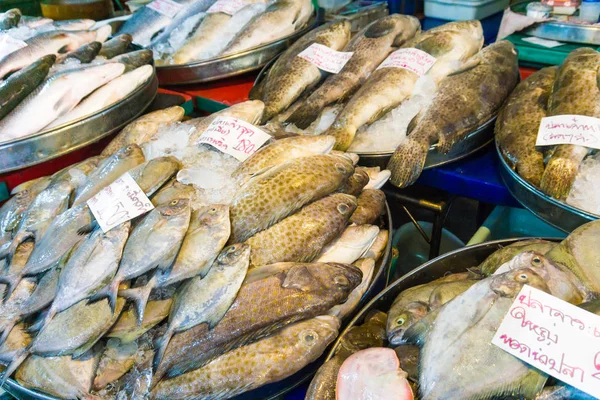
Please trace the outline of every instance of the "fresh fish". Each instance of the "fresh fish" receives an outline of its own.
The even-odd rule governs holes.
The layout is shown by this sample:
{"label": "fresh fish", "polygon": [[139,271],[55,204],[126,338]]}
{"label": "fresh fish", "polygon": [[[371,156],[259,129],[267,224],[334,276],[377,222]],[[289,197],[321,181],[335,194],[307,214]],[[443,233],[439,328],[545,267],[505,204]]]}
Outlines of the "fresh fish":
{"label": "fresh fish", "polygon": [[88,175],[86,182],[76,189],[73,207],[84,203],[110,184],[124,173],[143,163],[145,160],[142,150],[135,144],[129,144],[115,152],[109,157],[100,162],[97,168]]}
{"label": "fresh fish", "polygon": [[307,0],[278,0],[268,6],[264,12],[256,16],[246,25],[242,31],[237,34],[224,50],[222,54],[231,54],[252,48],[281,38],[293,33],[303,27],[309,20],[313,12],[313,7],[311,2]]}
{"label": "fresh fish", "polygon": [[174,106],[164,109],[155,111],[142,116],[125,126],[121,132],[111,141],[103,151],[102,155],[107,156],[114,153],[128,145],[139,145],[146,141],[157,132],[162,125],[180,121],[184,116],[185,110],[179,106]]}
{"label": "fresh fish", "polygon": [[163,300],[153,300],[149,301],[145,309],[144,316],[142,323],[138,326],[137,316],[133,308],[128,309],[122,313],[117,321],[105,336],[119,339],[121,343],[129,343],[134,341],[145,333],[168,317],[173,299],[165,299]]}
{"label": "fresh fish", "polygon": [[516,242],[500,249],[491,254],[487,259],[482,262],[478,268],[482,274],[487,276],[495,273],[497,269],[504,264],[512,260],[515,256],[524,251],[532,250],[544,255],[558,245],[554,242],[538,239],[531,239]]}
{"label": "fresh fish", "polygon": [[297,210],[304,205],[336,191],[353,172],[353,167],[351,162],[343,157],[327,155],[315,155],[292,160],[269,170],[253,179],[237,191],[230,210],[232,229],[231,243],[241,242],[274,224]]}
{"label": "fresh fish", "polygon": [[105,57],[107,59],[111,59],[116,56],[127,52],[128,49],[133,40],[132,36],[128,34],[121,34],[107,41],[103,44],[101,49],[98,55]]}
{"label": "fresh fish", "polygon": [[[416,118],[416,125],[409,133],[406,140],[396,149],[389,162],[387,168],[392,172],[391,181],[396,186],[405,187],[414,183],[422,172],[430,146],[438,141],[438,152],[448,153],[456,143],[495,115],[518,81],[518,70],[517,53],[513,44],[507,41],[499,41],[485,48],[471,59],[469,69],[448,77],[442,81],[431,103]],[[457,91],[464,95],[456,96]]]}
{"label": "fresh fish", "polygon": [[452,282],[443,283],[436,287],[431,293],[429,297],[428,304],[430,312],[438,309],[464,292],[479,281],[478,280],[470,279],[466,279],[462,280],[459,280]]}
{"label": "fresh fish", "polygon": [[219,357],[203,367],[171,379],[161,381],[151,393],[150,399],[185,399],[193,398],[216,399],[226,399],[272,382],[277,382],[293,374],[319,357],[337,336],[340,325],[339,319],[331,316],[318,316],[318,317],[291,325],[272,336],[234,350]]}
{"label": "fresh fish", "polygon": [[326,106],[340,100],[347,98],[356,91],[381,62],[388,56],[391,51],[400,46],[420,32],[420,22],[415,16],[393,14],[376,20],[360,31],[344,49],[345,52],[353,52],[352,56],[339,73],[330,75],[320,87],[312,93],[308,97],[296,111],[286,121],[295,124],[298,128],[305,129],[314,121]]}
{"label": "fresh fish", "polygon": [[147,196],[151,196],[155,193],[166,183],[173,177],[175,176],[181,167],[181,163],[176,157],[170,156],[166,156],[162,157],[158,157],[145,162],[130,170],[128,172],[133,179]]}
{"label": "fresh fish", "polygon": [[[336,137],[336,150],[347,150],[353,140],[357,130],[362,126],[373,122],[378,119],[391,109],[399,105],[412,94],[415,83],[419,77],[413,72],[402,68],[386,67],[374,71],[345,106],[329,129],[324,133]],[[479,21],[462,21],[446,24],[446,30],[442,30],[431,33],[426,32],[416,38],[414,43],[405,47],[413,47],[430,54],[438,60],[427,73],[436,83],[455,70],[460,66],[460,62],[464,62],[480,50],[483,43],[483,34],[481,25]]]}
{"label": "fresh fish", "polygon": [[100,156],[95,156],[86,159],[78,163],[69,166],[53,174],[50,178],[51,183],[55,183],[65,181],[65,180],[71,182],[76,188],[85,182],[86,178],[93,170],[97,168],[99,164],[105,157]]}
{"label": "fresh fish", "polygon": [[[595,117],[600,117],[600,107],[598,103],[600,99],[600,88],[598,82],[598,66],[600,62],[600,53],[590,48],[580,48],[570,52],[558,69],[548,107],[548,116],[565,115],[577,115]],[[586,147],[575,145],[558,145],[547,164],[540,182],[540,187],[543,192],[561,201],[566,199],[577,174],[579,166],[590,150]]]}
{"label": "fresh fish", "polygon": [[232,173],[232,177],[242,184],[246,182],[251,178],[275,166],[290,160],[311,155],[326,154],[332,149],[335,142],[334,138],[327,136],[298,136],[277,140],[263,147],[251,156],[245,161]]}
{"label": "fresh fish", "polygon": [[[55,28],[59,30],[72,31],[83,31],[88,30],[94,26],[95,21],[91,19],[69,19],[71,20],[53,21],[52,24]],[[106,29],[101,31],[101,37],[106,35],[110,35],[111,32]],[[102,40],[102,42],[106,39]]]}
{"label": "fresh fish", "polygon": [[364,255],[364,258],[371,258],[377,261],[381,258],[387,247],[389,236],[389,231],[381,229],[375,240],[371,246]]}
{"label": "fresh fish", "polygon": [[539,186],[544,170],[544,155],[536,148],[535,144],[541,119],[547,115],[548,105],[557,71],[557,66],[543,68],[521,82],[509,96],[499,114],[496,122],[495,133],[502,154],[507,162],[522,178],[536,186]]}
{"label": "fresh fish", "polygon": [[10,9],[0,15],[0,30],[7,30],[12,28],[17,27],[22,16],[21,11],[17,8],[13,8],[15,9]]}
{"label": "fresh fish", "polygon": [[71,52],[59,55],[57,58],[57,64],[62,64],[66,63],[70,60],[78,60],[82,64],[90,63],[98,54],[103,44],[97,41],[92,42],[88,43]]}
{"label": "fresh fish", "polygon": [[53,55],[47,55],[34,62],[30,65],[13,74],[5,80],[0,83],[0,119],[7,115],[22,101],[42,83],[57,57]]}
{"label": "fresh fish", "polygon": [[[349,218],[356,208],[356,200],[353,196],[337,193],[318,200],[308,205],[296,213],[286,218],[267,229],[258,233],[246,241],[251,247],[251,266],[256,267],[281,262],[310,262],[320,253],[324,246],[340,235],[346,226]],[[346,262],[334,260],[332,256],[319,262]]]}
{"label": "fresh fish", "polygon": [[379,227],[372,225],[351,225],[346,228],[340,236],[325,246],[315,260],[317,262],[336,262],[350,264],[362,257],[373,244],[377,237],[379,232]]}
{"label": "fresh fish", "polygon": [[22,183],[14,187],[13,188],[10,193],[12,196],[22,191],[27,190],[31,190],[37,188],[38,192],[48,187],[51,181],[49,176],[41,176],[43,177],[36,178]]}
{"label": "fresh fish", "polygon": [[358,351],[366,348],[383,346],[385,337],[385,323],[386,317],[385,313],[378,311],[367,317],[362,325],[356,325],[352,327],[341,337],[339,346],[334,356],[320,367],[307,390],[305,400],[336,400],[336,383],[339,370],[344,361],[352,354]]}
{"label": "fresh fish", "polygon": [[53,121],[72,110],[82,99],[96,89],[123,73],[124,65],[120,64],[105,64],[73,70],[68,70],[53,76],[30,94],[0,122],[0,140],[5,141],[33,134],[41,130]]}
{"label": "fresh fish", "polygon": [[359,167],[363,170],[369,175],[369,183],[363,189],[380,189],[387,182],[391,175],[391,171],[387,170],[382,170],[378,167]]}
{"label": "fresh fish", "polygon": [[235,301],[223,318],[213,329],[209,330],[207,324],[202,324],[173,336],[154,375],[154,384],[164,377],[174,376],[202,366],[221,354],[266,336],[284,326],[300,320],[311,318],[324,313],[333,306],[345,300],[351,291],[360,283],[362,274],[357,267],[340,264],[316,264],[286,263],[285,267],[276,269],[272,274],[263,274],[260,267],[251,271],[241,288]]}
{"label": "fresh fish", "polygon": [[[176,199],[191,199],[195,193],[195,189],[192,185],[184,184],[179,182],[175,179],[173,179],[168,183],[155,194],[151,199],[154,206],[158,206],[166,203]],[[192,222],[196,219],[192,218]]]}
{"label": "fresh fish", "polygon": [[356,210],[352,215],[350,219],[350,223],[359,225],[375,223],[386,210],[386,197],[383,191],[376,189],[364,189],[358,198],[358,206]]}
{"label": "fresh fish", "polygon": [[186,281],[177,291],[170,311],[167,332],[158,340],[155,361],[156,365],[160,362],[173,335],[204,323],[208,324],[209,329],[213,329],[221,320],[227,312],[234,301],[247,273],[250,259],[250,246],[245,244],[237,244],[225,248],[217,258],[205,277],[197,276]]}
{"label": "fresh fish", "polygon": [[120,378],[130,370],[134,365],[136,360],[135,356],[138,349],[136,342],[132,342],[124,344],[115,339],[109,339],[107,343],[106,347],[100,359],[93,383],[93,388],[97,391],[103,389],[110,383],[115,381]]}
{"label": "fresh fish", "polygon": [[230,234],[229,207],[225,205],[213,205],[200,208],[192,212],[191,221],[174,264],[166,273],[158,278],[159,286],[167,286],[196,276],[205,277],[210,270],[213,263],[229,239]]}
{"label": "fresh fish", "polygon": [[419,388],[422,400],[451,398],[453,394],[460,393],[463,398],[488,398],[508,396],[527,398],[534,398],[542,389],[548,377],[515,357],[490,343],[499,325],[511,306],[515,298],[525,284],[549,292],[545,280],[530,269],[523,268],[487,278],[479,282],[440,309],[433,325],[423,328],[419,324],[411,328],[413,336],[418,336],[417,340],[424,343],[420,356]]}
{"label": "fresh fish", "polygon": [[23,215],[33,201],[37,196],[39,192],[36,188],[32,187],[32,188],[21,191],[17,193],[4,203],[0,208],[0,246],[4,246],[11,242],[12,236],[12,231],[18,227]]}
{"label": "fresh fish", "polygon": [[104,85],[93,92],[74,108],[69,112],[53,121],[46,129],[50,129],[82,118],[91,115],[112,105],[127,97],[151,77],[154,70],[151,65],[145,65],[122,75]]}
{"label": "fresh fish", "polygon": [[107,62],[120,63],[125,65],[125,72],[131,71],[145,65],[151,64],[153,60],[153,54],[151,50],[145,49],[135,51],[122,54],[114,57]]}
{"label": "fresh fish", "polygon": [[356,168],[353,174],[344,184],[340,189],[340,192],[359,197],[364,187],[368,184],[369,180],[369,176],[365,170],[358,168]]}
{"label": "fresh fish", "polygon": [[24,324],[20,323],[13,328],[10,333],[0,347],[0,363],[7,364],[11,362],[13,357],[26,348],[31,344],[32,339],[31,335],[27,331]]}
{"label": "fresh fish", "polygon": [[[284,55],[282,60],[277,62],[267,76],[262,98],[265,104],[265,110],[262,120],[263,124],[289,107],[304,91],[317,84],[323,74],[318,67],[303,58],[295,56],[314,43],[320,44],[335,50],[342,50],[350,39],[351,22],[341,19],[322,26],[308,33],[288,49]],[[289,3],[299,3],[304,0],[290,0]],[[273,6],[284,3],[288,0],[281,0]]]}
{"label": "fresh fish", "polygon": [[353,265],[360,269],[362,273],[362,281],[350,294],[347,299],[343,304],[337,305],[330,309],[327,314],[335,316],[342,320],[346,318],[356,309],[370,285],[373,277],[375,266],[375,261],[372,259],[361,259],[356,261]]}

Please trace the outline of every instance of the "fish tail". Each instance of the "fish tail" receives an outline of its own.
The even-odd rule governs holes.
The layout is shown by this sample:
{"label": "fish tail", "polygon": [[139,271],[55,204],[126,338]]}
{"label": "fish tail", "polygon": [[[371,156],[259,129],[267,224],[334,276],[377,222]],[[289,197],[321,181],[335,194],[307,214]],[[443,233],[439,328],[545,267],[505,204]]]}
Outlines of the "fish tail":
{"label": "fish tail", "polygon": [[121,279],[114,279],[111,283],[99,291],[93,296],[91,296],[89,302],[93,302],[107,297],[112,314],[114,314],[116,307],[116,302],[117,298],[118,288],[121,282]]}
{"label": "fish tail", "polygon": [[325,131],[322,135],[329,135],[334,137],[336,141],[333,150],[345,151],[349,148],[353,141],[357,130],[350,125],[346,123],[339,123],[336,121],[330,128]]}
{"label": "fish tail", "polygon": [[12,260],[12,258],[20,244],[29,238],[34,236],[33,232],[26,231],[24,232],[20,232],[15,236],[11,242],[3,247],[0,251],[0,259],[6,259],[9,264]]}
{"label": "fish tail", "polygon": [[165,352],[172,337],[174,333],[173,329],[168,329],[163,336],[158,338],[155,342],[154,346],[156,350],[155,356],[153,362],[153,368],[155,372],[160,364],[160,363],[164,356]]}
{"label": "fish tail", "polygon": [[578,172],[580,163],[567,158],[557,157],[552,157],[545,169],[540,182],[540,187],[543,192],[559,200],[566,200]]}
{"label": "fish tail", "polygon": [[125,297],[133,301],[135,306],[138,326],[142,324],[144,313],[150,294],[152,290],[156,285],[156,274],[146,285],[138,288],[136,288],[121,290],[117,293],[122,297]]}
{"label": "fish tail", "polygon": [[418,178],[422,172],[424,167],[429,147],[426,143],[409,138],[398,147],[392,156],[388,164],[387,169],[391,171],[391,175],[390,179],[393,184],[402,188],[406,187],[414,183]]}
{"label": "fish tail", "polygon": [[4,293],[4,297],[3,302],[5,303],[10,298],[16,287],[20,282],[22,278],[22,271],[12,274],[8,274],[0,277],[0,283],[4,283],[6,286]]}
{"label": "fish tail", "polygon": [[306,102],[298,108],[287,120],[286,122],[294,124],[301,129],[306,129],[310,124],[316,120],[321,110],[320,104],[316,102]]}
{"label": "fish tail", "polygon": [[0,337],[0,346],[5,342],[10,333],[14,327],[16,323],[16,319],[11,319],[2,324],[2,329],[3,329],[2,333]]}
{"label": "fish tail", "polygon": [[17,352],[8,366],[5,371],[0,381],[0,387],[4,386],[7,380],[25,360],[30,354],[30,349],[22,349]]}

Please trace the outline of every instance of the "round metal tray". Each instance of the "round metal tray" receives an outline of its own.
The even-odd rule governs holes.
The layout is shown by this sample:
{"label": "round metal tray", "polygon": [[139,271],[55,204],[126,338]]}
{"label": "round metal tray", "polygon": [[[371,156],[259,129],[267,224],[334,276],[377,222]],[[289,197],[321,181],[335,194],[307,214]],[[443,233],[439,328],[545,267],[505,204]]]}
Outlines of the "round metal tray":
{"label": "round metal tray", "polygon": [[[427,283],[450,273],[466,272],[468,268],[474,267],[480,264],[490,255],[497,250],[519,241],[533,238],[520,238],[518,239],[506,239],[488,242],[459,249],[445,254],[423,264],[394,282],[375,297],[351,320],[335,342],[328,355],[326,361],[334,356],[342,338],[353,326],[362,324],[367,314],[374,310],[388,312],[394,300],[400,292],[414,286]],[[558,241],[560,239],[553,239],[544,238],[545,240]]]}
{"label": "round metal tray", "polygon": [[498,141],[496,141],[496,149],[501,163],[500,173],[501,177],[511,194],[527,209],[551,225],[567,233],[571,232],[578,227],[593,220],[600,218],[600,215],[596,215],[585,211],[553,198],[547,195],[537,188],[522,178],[506,163],[499,146]]}
{"label": "round metal tray", "polygon": [[0,143],[0,174],[32,166],[55,158],[91,144],[115,132],[139,116],[153,101],[158,89],[158,81],[154,72],[151,78],[127,97],[91,116],[84,117],[52,129],[41,132],[34,135],[16,139],[8,142]]}
{"label": "round metal tray", "polygon": [[[314,374],[321,364],[325,361],[326,352],[318,360],[310,364],[295,374],[281,381],[264,386],[235,397],[234,400],[274,400],[297,387],[310,379]],[[392,222],[390,210],[386,202],[386,214],[383,219],[383,229],[387,229],[390,233],[386,248],[383,255],[376,265],[373,280],[356,309],[348,319],[352,317],[377,293],[384,289],[389,281],[390,277],[390,269],[392,261]],[[7,380],[3,388],[11,395],[19,400],[60,400],[55,397],[28,388],[21,385],[11,378]],[[342,321],[342,329],[347,321]]]}
{"label": "round metal tray", "polygon": [[262,68],[266,64],[289,47],[302,36],[319,25],[322,18],[318,15],[309,21],[305,27],[281,39],[237,53],[207,60],[177,65],[156,66],[158,79],[161,85],[182,85],[215,81],[239,75]]}

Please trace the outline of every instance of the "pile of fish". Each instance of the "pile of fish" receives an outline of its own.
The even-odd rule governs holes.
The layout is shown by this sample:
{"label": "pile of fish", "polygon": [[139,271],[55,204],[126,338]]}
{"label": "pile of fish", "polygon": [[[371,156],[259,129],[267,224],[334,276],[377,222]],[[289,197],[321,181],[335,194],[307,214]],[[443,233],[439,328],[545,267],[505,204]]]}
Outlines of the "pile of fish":
{"label": "pile of fish", "polygon": [[305,27],[314,12],[311,0],[216,0],[176,0],[180,7],[174,16],[168,16],[155,10],[151,4],[141,8],[123,25],[119,32],[132,35],[135,43],[148,47],[154,51],[157,65],[181,64],[210,59],[220,56],[237,53],[283,38]]}
{"label": "pile of fish", "polygon": [[593,155],[593,149],[578,145],[567,144],[552,146],[536,146],[536,141],[542,117],[562,115],[578,115],[600,118],[600,91],[597,80],[600,63],[600,53],[590,48],[580,48],[570,53],[560,65],[541,69],[520,83],[509,97],[498,118],[496,125],[496,133],[498,144],[507,163],[525,180],[553,198],[567,202],[600,215],[600,193],[597,188],[599,183],[597,171],[598,161]]}
{"label": "pile of fish", "polygon": [[[233,197],[221,203],[206,203],[199,187],[177,181],[186,165],[204,165],[212,152],[215,159],[230,156],[196,140],[216,116],[184,121],[183,109],[177,106],[145,115],[124,128],[106,148],[103,154],[16,187],[12,196],[0,209],[0,288],[3,298],[0,308],[0,362],[7,364],[3,379],[13,376],[20,384],[61,398],[97,398],[225,399],[290,376],[318,358],[337,336],[341,324],[359,305],[381,265],[389,234],[384,228],[385,194],[376,188],[386,181],[374,182],[365,168],[355,167],[355,155],[332,151],[335,138],[326,136],[273,139],[228,173],[236,183]],[[130,175],[156,208],[103,233],[86,202],[125,173]],[[233,107],[228,113],[249,121],[260,120],[265,105],[252,101]],[[157,146],[177,131],[179,148]],[[188,133],[189,141],[182,140],[181,131]]]}
{"label": "pile of fish", "polygon": [[[404,187],[414,183],[423,170],[430,146],[438,142],[438,152],[447,153],[457,143],[495,116],[503,103],[518,81],[517,53],[512,44],[506,41],[497,42],[483,49],[483,32],[479,21],[452,22],[421,33],[418,19],[412,16],[392,14],[371,23],[350,40],[350,27],[347,21],[336,21],[308,33],[287,50],[273,65],[264,78],[251,92],[251,97],[264,101],[266,109],[262,122],[272,131],[283,130],[305,135],[330,135],[336,138],[335,149],[360,153],[394,153],[388,164],[393,185]],[[297,55],[315,42],[337,51],[352,52],[350,59],[337,74],[328,74]],[[431,66],[421,77],[413,70],[386,63],[386,57],[398,49],[409,49],[434,57]]]}
{"label": "pile of fish", "polygon": [[[374,309],[366,310],[363,324],[351,327],[339,341],[334,354],[317,372],[307,392],[307,400],[345,400],[388,399],[403,400],[492,399],[585,400],[595,398],[553,379],[490,343],[520,290],[527,284],[600,316],[600,256],[600,221],[595,221],[576,229],[562,243],[539,240],[518,241],[493,253],[475,268],[465,264],[465,272],[450,274],[427,283],[407,288],[399,293],[389,290],[373,307],[391,306],[387,314]],[[393,293],[399,294],[391,303]]]}
{"label": "pile of fish", "polygon": [[129,52],[132,36],[120,35],[108,40],[112,28],[108,25],[91,30],[95,22],[91,20],[78,20],[54,22],[50,20],[22,17],[17,8],[0,15],[0,37],[4,45],[0,45],[0,143],[25,137],[66,124],[93,114],[125,98],[150,79],[153,73],[152,54],[149,50]]}

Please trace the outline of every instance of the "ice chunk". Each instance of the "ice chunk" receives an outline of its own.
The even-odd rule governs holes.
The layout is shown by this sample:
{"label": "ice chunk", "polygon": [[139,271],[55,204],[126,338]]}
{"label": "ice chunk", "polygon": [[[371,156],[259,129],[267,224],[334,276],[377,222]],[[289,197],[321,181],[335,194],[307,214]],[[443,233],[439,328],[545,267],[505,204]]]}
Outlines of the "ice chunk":
{"label": "ice chunk", "polygon": [[600,151],[593,156],[587,157],[582,163],[566,202],[571,205],[591,213],[600,215]]}

